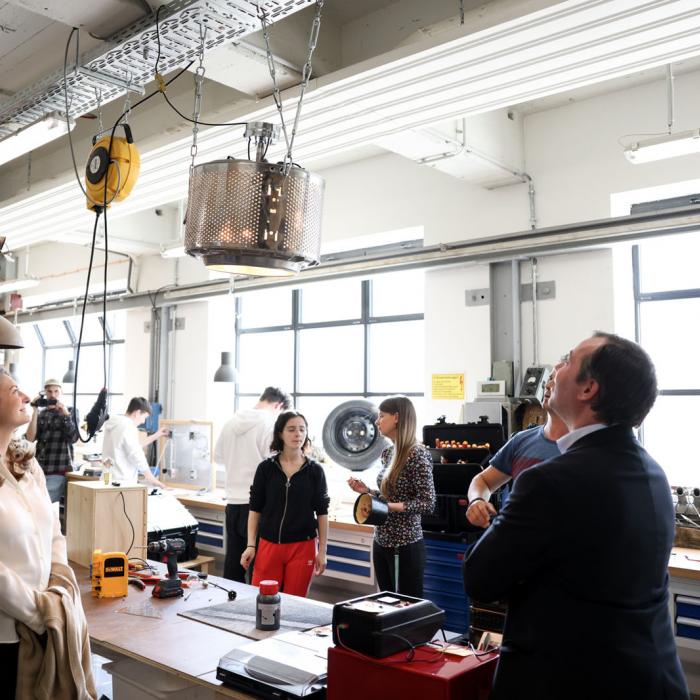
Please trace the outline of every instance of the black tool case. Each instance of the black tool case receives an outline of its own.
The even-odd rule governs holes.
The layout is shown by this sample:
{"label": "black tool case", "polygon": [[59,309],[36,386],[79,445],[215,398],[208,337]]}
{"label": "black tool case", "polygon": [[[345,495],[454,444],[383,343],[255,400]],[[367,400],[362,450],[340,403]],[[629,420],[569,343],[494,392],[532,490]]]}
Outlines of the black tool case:
{"label": "black tool case", "polygon": [[[439,421],[435,424],[423,426],[423,442],[430,450],[433,460],[433,476],[437,499],[436,507],[433,513],[422,517],[422,527],[425,532],[459,533],[474,529],[469,525],[465,515],[467,504],[466,494],[471,480],[485,467],[496,452],[501,448],[505,441],[503,425],[483,421],[475,423],[457,424]],[[481,445],[488,443],[489,448],[463,447],[436,447],[437,441],[454,441],[458,443],[466,442]]]}

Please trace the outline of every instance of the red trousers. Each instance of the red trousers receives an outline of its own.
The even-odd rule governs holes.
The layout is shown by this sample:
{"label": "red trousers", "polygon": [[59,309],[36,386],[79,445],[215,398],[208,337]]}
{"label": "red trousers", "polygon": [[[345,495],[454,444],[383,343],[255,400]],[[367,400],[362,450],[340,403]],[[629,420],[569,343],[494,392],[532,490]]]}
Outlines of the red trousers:
{"label": "red trousers", "polygon": [[273,579],[279,582],[281,590],[285,593],[302,597],[306,597],[313,573],[316,554],[316,539],[298,542],[278,544],[260,538],[258,546],[253,575],[252,585],[257,586],[263,580]]}

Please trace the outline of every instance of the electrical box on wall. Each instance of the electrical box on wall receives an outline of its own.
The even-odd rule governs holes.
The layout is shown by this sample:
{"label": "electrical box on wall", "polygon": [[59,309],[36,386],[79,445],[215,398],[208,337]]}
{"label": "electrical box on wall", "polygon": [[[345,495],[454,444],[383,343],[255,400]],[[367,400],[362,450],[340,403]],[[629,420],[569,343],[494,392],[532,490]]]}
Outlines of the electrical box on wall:
{"label": "electrical box on wall", "polygon": [[543,403],[545,386],[551,373],[551,368],[544,366],[527,367],[522,383],[518,398],[538,403]]}

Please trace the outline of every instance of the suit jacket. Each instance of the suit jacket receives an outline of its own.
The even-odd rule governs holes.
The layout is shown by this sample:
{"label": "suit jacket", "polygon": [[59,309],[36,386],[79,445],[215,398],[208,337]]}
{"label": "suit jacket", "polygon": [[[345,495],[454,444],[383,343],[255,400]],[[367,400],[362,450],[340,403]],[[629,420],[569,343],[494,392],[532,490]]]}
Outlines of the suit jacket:
{"label": "suit jacket", "polygon": [[466,558],[464,569],[465,591],[476,600],[502,600],[508,603],[503,643],[492,695],[492,700],[621,700],[682,700],[689,696],[676,651],[670,616],[667,567],[674,536],[674,510],[668,482],[660,466],[647,454],[628,428],[613,425],[580,438],[565,454],[524,471],[514,483],[510,500]]}

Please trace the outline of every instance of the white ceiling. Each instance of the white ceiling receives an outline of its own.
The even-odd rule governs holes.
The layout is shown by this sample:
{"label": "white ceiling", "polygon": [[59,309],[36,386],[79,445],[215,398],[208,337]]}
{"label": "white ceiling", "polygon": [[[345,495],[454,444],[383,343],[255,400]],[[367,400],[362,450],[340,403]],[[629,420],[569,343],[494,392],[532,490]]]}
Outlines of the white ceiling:
{"label": "white ceiling", "polygon": [[[694,69],[700,61],[700,4],[695,0],[568,0],[564,2],[529,0],[465,1],[465,26],[459,24],[457,0],[353,0],[326,0],[314,69],[317,80],[310,85],[298,141],[299,160],[318,168],[379,153],[374,141],[382,135],[472,113],[516,105],[523,112],[530,113],[630,85],[660,79],[666,62],[675,62],[678,71]],[[159,3],[145,0],[15,0],[0,3],[0,100],[31,85],[62,66],[65,43],[72,25],[81,25],[81,52],[104,44],[90,35],[106,36],[155,9]],[[25,182],[26,158],[0,167],[0,215],[5,226],[11,227],[10,246],[35,244],[53,236],[88,236],[80,224],[84,210],[79,190],[69,176],[70,162],[64,139],[33,154],[31,172],[41,172],[40,161],[45,157],[44,180],[25,188],[6,183]],[[204,103],[218,120],[261,118],[277,121],[269,98],[270,86],[266,62],[257,49],[265,45],[259,32],[245,37],[243,46],[222,46],[206,54],[208,85]],[[144,136],[141,179],[130,199],[114,210],[113,221],[123,218],[125,233],[128,216],[184,195],[187,176],[189,127],[183,121],[170,133],[163,127],[175,117],[161,104],[140,121],[139,113],[131,117]],[[297,83],[314,8],[307,8],[281,21],[271,29],[272,43],[283,88]],[[225,128],[201,132],[201,158],[220,157],[223,148],[236,155],[242,154],[232,146],[240,135]],[[75,131],[80,150],[93,127],[84,121]],[[154,240],[141,247],[135,241],[134,252],[152,253]],[[178,101],[191,109],[191,96]]]}

